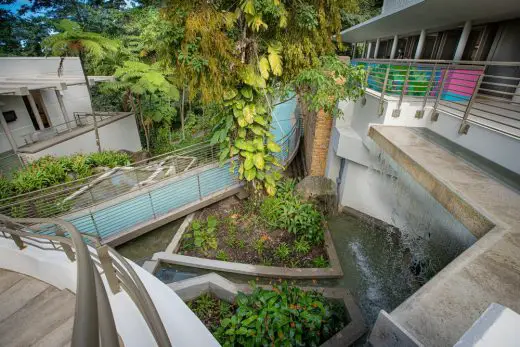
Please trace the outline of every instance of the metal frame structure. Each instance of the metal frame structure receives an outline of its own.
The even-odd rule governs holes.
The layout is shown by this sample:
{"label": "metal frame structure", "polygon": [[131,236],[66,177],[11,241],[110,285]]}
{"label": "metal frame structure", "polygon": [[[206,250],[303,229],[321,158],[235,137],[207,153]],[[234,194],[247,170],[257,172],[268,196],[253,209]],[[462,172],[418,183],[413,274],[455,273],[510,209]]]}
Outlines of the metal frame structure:
{"label": "metal frame structure", "polygon": [[[379,92],[379,116],[383,116],[385,97],[394,96],[398,98],[397,108],[392,111],[392,117],[400,117],[402,101],[411,99],[420,100],[422,106],[416,113],[416,118],[422,118],[427,105],[432,106],[431,121],[437,121],[440,109],[461,119],[459,134],[467,134],[472,123],[478,123],[484,126],[507,134],[514,137],[520,137],[520,72],[520,62],[464,61],[441,60],[387,59],[354,59],[353,64],[365,66],[367,73],[367,88]],[[511,70],[516,69],[516,74],[512,75]]]}
{"label": "metal frame structure", "polygon": [[[119,340],[112,311],[98,266],[102,269],[110,288],[114,294],[122,290],[126,292],[137,306],[159,346],[171,346],[169,338],[159,315],[149,295],[139,277],[128,262],[114,250],[105,245],[101,245],[99,239],[88,234],[81,233],[70,223],[61,219],[39,218],[24,218],[14,219],[0,214],[0,237],[13,240],[19,249],[30,246],[45,250],[63,251],[71,262],[76,262],[77,270],[76,304],[72,340],[72,347],[119,346]],[[42,228],[54,228],[56,236],[41,234]]]}

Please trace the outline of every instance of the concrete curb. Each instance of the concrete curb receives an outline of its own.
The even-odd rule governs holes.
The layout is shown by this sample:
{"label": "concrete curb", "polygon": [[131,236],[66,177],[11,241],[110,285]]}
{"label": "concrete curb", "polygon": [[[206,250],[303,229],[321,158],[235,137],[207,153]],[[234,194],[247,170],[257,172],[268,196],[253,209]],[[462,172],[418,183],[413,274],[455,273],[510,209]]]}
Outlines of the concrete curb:
{"label": "concrete curb", "polygon": [[186,216],[183,222],[179,227],[177,231],[172,239],[170,243],[165,250],[166,253],[175,253],[177,252],[180,245],[180,241],[182,240],[182,237],[187,228],[190,224],[194,217],[195,213],[190,213],[190,214]]}
{"label": "concrete curb", "polygon": [[[330,267],[326,268],[290,268],[248,264],[242,263],[230,262],[170,253],[166,252],[158,252],[153,255],[152,261],[163,262],[165,263],[212,270],[217,271],[234,273],[253,276],[280,278],[300,279],[319,278],[341,278],[343,274],[339,260],[329,230],[325,229],[325,248],[329,259]],[[181,238],[185,230],[181,232],[180,228],[175,236]]]}
{"label": "concrete curb", "polygon": [[[233,302],[238,292],[243,292],[247,294],[252,292],[252,288],[246,284],[236,284],[215,273],[208,274],[172,283],[167,285],[185,302],[192,300],[206,293],[210,293],[222,300],[228,302]],[[344,346],[348,346],[352,344],[362,336],[367,330],[363,317],[359,308],[355,303],[351,295],[347,290],[336,288],[312,287],[298,287],[305,291],[314,290],[322,293],[326,298],[342,300],[347,311],[351,321],[338,333],[321,345],[322,347]],[[273,286],[265,285],[259,285],[260,287],[270,290]]]}

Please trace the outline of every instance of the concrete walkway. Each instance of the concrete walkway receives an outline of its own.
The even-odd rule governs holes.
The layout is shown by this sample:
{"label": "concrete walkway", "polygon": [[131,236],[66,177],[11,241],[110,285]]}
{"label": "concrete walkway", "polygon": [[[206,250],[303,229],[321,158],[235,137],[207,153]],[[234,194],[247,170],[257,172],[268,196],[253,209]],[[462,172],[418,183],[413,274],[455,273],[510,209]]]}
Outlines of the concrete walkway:
{"label": "concrete walkway", "polygon": [[[426,346],[449,346],[455,343],[491,303],[499,303],[520,313],[520,195],[495,180],[483,172],[408,128],[387,126],[372,126],[368,134],[379,146],[385,152],[429,192],[451,213],[465,225],[479,240],[391,313],[390,318]],[[392,333],[383,329],[379,334]]]}
{"label": "concrete walkway", "polygon": [[75,295],[66,290],[60,290],[46,283],[25,275],[10,271],[0,269],[0,346],[47,346],[52,347],[70,345],[74,318],[75,302]]}

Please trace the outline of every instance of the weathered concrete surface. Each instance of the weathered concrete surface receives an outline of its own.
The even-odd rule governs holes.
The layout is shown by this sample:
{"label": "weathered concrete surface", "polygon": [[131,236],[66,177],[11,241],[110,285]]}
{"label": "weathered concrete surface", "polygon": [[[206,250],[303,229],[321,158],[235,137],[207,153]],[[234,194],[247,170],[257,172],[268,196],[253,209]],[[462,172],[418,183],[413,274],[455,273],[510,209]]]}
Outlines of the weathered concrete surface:
{"label": "weathered concrete surface", "polygon": [[520,197],[517,193],[440,147],[426,140],[411,130],[404,127],[372,126],[369,131],[369,136],[449,211],[480,239],[453,261],[426,284],[391,313],[391,317],[426,346],[446,346],[455,344],[493,301],[520,312]]}
{"label": "weathered concrete surface", "polygon": [[295,188],[296,192],[306,200],[314,202],[315,204],[321,212],[327,215],[335,215],[338,211],[337,187],[335,182],[327,177],[313,176],[308,176],[298,183]]}

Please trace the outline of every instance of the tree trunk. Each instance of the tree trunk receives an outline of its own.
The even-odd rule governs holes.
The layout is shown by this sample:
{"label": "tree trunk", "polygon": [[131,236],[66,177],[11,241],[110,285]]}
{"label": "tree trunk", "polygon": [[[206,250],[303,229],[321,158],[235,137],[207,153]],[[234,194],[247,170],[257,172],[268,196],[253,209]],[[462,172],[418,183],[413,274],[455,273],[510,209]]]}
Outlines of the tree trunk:
{"label": "tree trunk", "polygon": [[146,149],[149,153],[150,149],[150,142],[148,129],[144,122],[143,109],[141,99],[139,95],[137,96],[137,100],[139,111],[141,121],[145,135],[146,143]]}
{"label": "tree trunk", "polygon": [[[92,97],[90,85],[87,74],[84,64],[84,54],[83,50],[80,50],[79,53],[80,62],[82,69],[89,96],[90,103],[92,109]],[[93,111],[92,118],[93,116],[94,126],[94,131],[95,133],[96,145],[99,153],[102,151],[100,142],[99,133],[97,122],[97,121],[94,110],[91,111]]]}
{"label": "tree trunk", "polygon": [[185,87],[183,86],[182,92],[182,96],[180,110],[181,122],[181,126],[182,138],[184,141],[185,137],[184,120],[184,112],[185,94]]}

